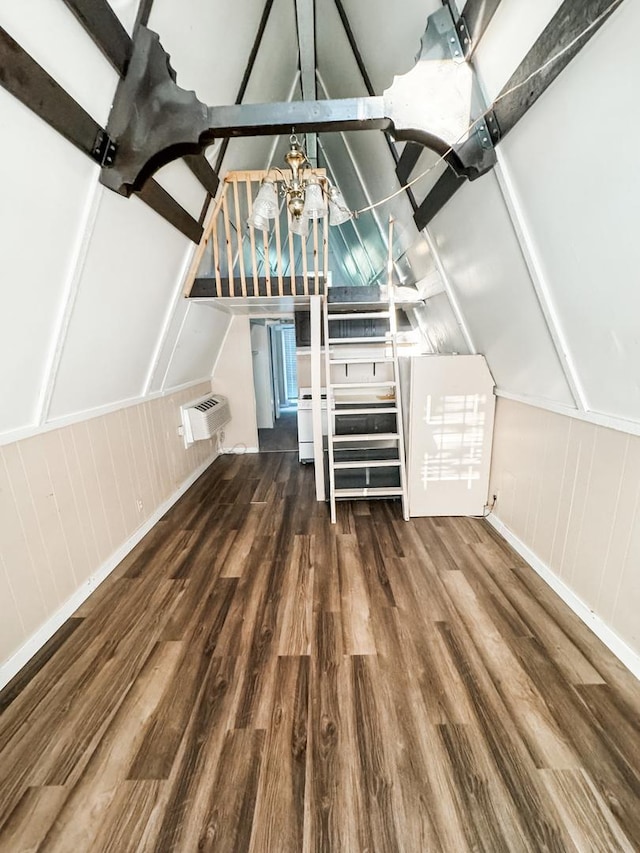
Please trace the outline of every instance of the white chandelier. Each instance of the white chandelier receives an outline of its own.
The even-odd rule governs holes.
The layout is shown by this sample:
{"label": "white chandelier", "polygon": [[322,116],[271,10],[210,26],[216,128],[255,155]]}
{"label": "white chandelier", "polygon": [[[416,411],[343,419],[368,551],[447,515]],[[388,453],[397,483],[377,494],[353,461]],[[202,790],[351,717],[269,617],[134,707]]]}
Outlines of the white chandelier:
{"label": "white chandelier", "polygon": [[[291,172],[291,180],[286,179],[280,168],[274,169],[281,174],[281,196],[287,200],[287,206],[291,217],[289,230],[306,238],[309,231],[309,221],[325,217],[329,212],[329,224],[333,226],[342,224],[352,218],[352,213],[346,205],[340,190],[331,184],[327,178],[320,178],[312,172],[306,176],[305,166],[312,167],[295,134],[290,135],[290,148],[284,159]],[[252,211],[247,221],[250,226],[262,230],[269,230],[269,220],[276,218],[279,213],[276,180],[268,176],[263,180],[253,205]]]}

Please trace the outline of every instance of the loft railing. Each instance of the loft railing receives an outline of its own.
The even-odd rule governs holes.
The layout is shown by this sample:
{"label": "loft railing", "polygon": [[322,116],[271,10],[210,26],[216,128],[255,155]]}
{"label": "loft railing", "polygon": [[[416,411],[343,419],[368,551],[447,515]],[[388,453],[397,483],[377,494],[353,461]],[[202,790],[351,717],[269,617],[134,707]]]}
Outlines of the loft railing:
{"label": "loft railing", "polygon": [[[261,182],[268,174],[276,180],[290,176],[287,171],[231,171],[225,178],[220,195],[205,226],[203,237],[196,251],[187,279],[185,293],[192,297],[265,297],[321,295],[324,291],[327,279],[329,252],[327,218],[311,221],[309,234],[305,237],[292,233],[289,226],[291,219],[285,200],[281,200],[280,215],[271,222],[271,232],[258,230],[247,224]],[[326,176],[325,169],[317,169],[313,171],[321,180]]]}

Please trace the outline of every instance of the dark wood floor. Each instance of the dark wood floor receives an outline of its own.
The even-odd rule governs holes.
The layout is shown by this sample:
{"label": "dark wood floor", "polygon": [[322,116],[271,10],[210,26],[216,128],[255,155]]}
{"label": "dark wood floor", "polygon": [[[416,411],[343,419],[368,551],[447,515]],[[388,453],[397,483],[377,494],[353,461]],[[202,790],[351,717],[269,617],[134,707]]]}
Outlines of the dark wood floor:
{"label": "dark wood floor", "polygon": [[482,851],[625,851],[640,850],[640,691],[637,683],[483,520],[421,519],[404,524],[394,503],[342,504],[335,528],[313,497],[313,473],[288,453],[221,457],[78,612],[33,664],[4,693],[0,732],[0,850],[16,851],[252,851],[445,852]]}

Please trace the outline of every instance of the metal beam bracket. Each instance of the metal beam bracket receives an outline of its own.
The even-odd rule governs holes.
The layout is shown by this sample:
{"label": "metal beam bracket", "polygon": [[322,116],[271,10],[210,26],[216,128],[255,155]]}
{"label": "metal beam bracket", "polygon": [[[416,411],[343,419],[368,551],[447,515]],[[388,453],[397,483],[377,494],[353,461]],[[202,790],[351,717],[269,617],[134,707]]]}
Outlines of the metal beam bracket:
{"label": "metal beam bracket", "polygon": [[464,15],[460,15],[455,25],[456,34],[462,50],[465,61],[469,56],[472,49],[472,39]]}
{"label": "metal beam bracket", "polygon": [[117,143],[117,154],[104,161],[101,182],[124,196],[140,190],[146,180],[159,168],[177,157],[199,153],[216,138],[290,133],[293,126],[297,132],[337,132],[343,130],[386,130],[397,139],[414,141],[443,155],[458,174],[473,180],[491,169],[496,161],[491,134],[477,133],[473,121],[483,116],[484,106],[472,66],[466,61],[451,10],[446,6],[429,16],[416,66],[406,74],[397,76],[382,97],[376,97],[207,107],[194,92],[181,89],[157,34],[141,25],[136,32],[132,53],[125,77],[120,80],[107,127],[108,136]]}
{"label": "metal beam bracket", "polygon": [[201,135],[208,125],[206,105],[199,101],[194,92],[181,89],[176,83],[176,75],[156,33],[141,25],[135,35],[133,49],[126,76],[120,80],[107,126],[107,133],[119,143],[114,168],[102,169],[101,182],[118,193],[129,196],[132,191],[140,190],[150,175],[166,162],[188,154],[198,154],[203,146],[198,144]]}
{"label": "metal beam bracket", "polygon": [[[421,41],[421,50],[414,68],[405,74],[394,78],[392,86],[385,93],[386,115],[393,115],[394,135],[399,139],[410,138],[403,130],[428,125],[434,135],[448,144],[444,154],[458,175],[474,180],[495,166],[494,136],[487,134],[484,119],[485,103],[472,65],[465,60],[466,24],[460,31],[447,4],[428,17],[426,29]],[[421,139],[413,135],[414,139],[435,150],[439,150],[428,137]],[[478,119],[482,121],[483,130],[479,130]]]}
{"label": "metal beam bracket", "polygon": [[103,168],[109,168],[113,166],[117,151],[117,144],[109,135],[105,130],[101,129],[97,132],[96,139],[91,154],[92,158]]}

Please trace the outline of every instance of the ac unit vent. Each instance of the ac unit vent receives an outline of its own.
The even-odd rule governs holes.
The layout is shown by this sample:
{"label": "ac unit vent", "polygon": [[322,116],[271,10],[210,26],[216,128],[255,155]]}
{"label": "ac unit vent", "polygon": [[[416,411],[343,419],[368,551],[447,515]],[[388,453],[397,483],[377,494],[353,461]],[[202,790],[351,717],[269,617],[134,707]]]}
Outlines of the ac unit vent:
{"label": "ac unit vent", "polygon": [[228,399],[221,395],[213,395],[185,406],[181,408],[185,443],[186,447],[195,441],[211,438],[230,421],[231,415]]}

